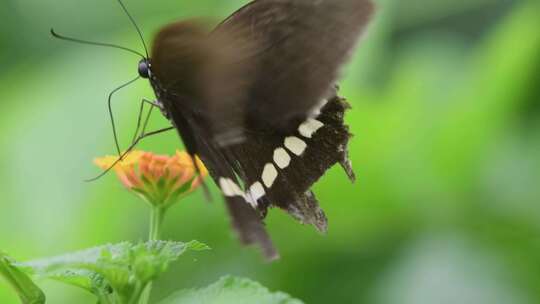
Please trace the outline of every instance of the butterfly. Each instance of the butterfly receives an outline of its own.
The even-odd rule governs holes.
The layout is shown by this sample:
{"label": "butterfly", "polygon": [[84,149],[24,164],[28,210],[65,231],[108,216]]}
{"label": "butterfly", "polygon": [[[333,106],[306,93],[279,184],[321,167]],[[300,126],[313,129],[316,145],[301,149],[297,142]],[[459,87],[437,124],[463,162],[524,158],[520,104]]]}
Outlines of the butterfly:
{"label": "butterfly", "polygon": [[333,165],[340,164],[353,182],[355,177],[348,155],[349,128],[344,122],[344,115],[349,106],[345,100],[338,96],[336,83],[342,66],[348,60],[370,20],[374,10],[373,4],[368,0],[255,0],[241,8],[212,30],[199,20],[181,21],[167,25],[159,30],[153,41],[151,52],[138,63],[139,76],[149,80],[157,98],[149,104],[159,109],[177,131],[189,154],[199,156],[222,193],[235,230],[243,244],[258,244],[268,259],[278,258],[278,254],[264,226],[263,220],[271,206],[281,208],[302,223],[312,225],[321,232],[327,231],[327,219],[311,188]]}

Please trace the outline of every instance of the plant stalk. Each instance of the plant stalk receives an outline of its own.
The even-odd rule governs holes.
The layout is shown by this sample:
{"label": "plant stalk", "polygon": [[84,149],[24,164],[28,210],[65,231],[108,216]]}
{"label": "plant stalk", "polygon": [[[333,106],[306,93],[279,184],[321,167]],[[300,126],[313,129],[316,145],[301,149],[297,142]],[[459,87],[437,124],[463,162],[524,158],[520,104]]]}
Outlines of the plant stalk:
{"label": "plant stalk", "polygon": [[[150,216],[149,241],[156,241],[160,239],[161,227],[166,210],[157,206],[152,206]],[[144,289],[141,295],[139,303],[142,304],[148,304],[149,302],[152,286],[152,282],[149,282]]]}
{"label": "plant stalk", "polygon": [[159,207],[157,207],[153,206],[151,211],[150,218],[150,223],[149,236],[148,240],[151,241],[155,241],[160,239],[161,225],[163,221],[165,210]]}

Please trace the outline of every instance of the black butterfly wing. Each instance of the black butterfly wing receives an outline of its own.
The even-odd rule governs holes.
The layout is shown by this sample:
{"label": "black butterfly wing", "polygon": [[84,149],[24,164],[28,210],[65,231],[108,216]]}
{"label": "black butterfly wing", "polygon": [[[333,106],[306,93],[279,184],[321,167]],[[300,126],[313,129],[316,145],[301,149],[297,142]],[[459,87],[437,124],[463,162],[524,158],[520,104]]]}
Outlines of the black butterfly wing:
{"label": "black butterfly wing", "polygon": [[270,129],[262,129],[246,134],[246,140],[241,144],[232,146],[225,151],[229,158],[234,160],[233,168],[238,176],[242,177],[247,202],[259,210],[260,214],[264,216],[269,207],[276,206],[286,211],[300,222],[313,225],[321,232],[325,232],[327,228],[327,220],[314,195],[311,190],[312,185],[320,179],[329,168],[336,164],[341,164],[352,181],[355,177],[348,156],[348,143],[350,136],[349,129],[344,123],[344,114],[349,105],[337,95],[327,100],[320,110],[320,114],[315,117],[309,118],[298,124],[296,130],[285,135],[281,132]]}
{"label": "black butterfly wing", "polygon": [[241,241],[246,245],[253,244],[258,244],[261,248],[266,258],[271,260],[277,258],[278,254],[273,245],[265,229],[260,215],[256,208],[249,204],[239,185],[242,185],[238,178],[228,154],[217,142],[210,140],[211,134],[208,130],[202,123],[203,117],[195,112],[183,108],[180,100],[171,100],[170,107],[168,110],[172,122],[178,131],[187,149],[191,155],[197,154],[201,159],[207,168],[214,181],[219,185],[223,192],[228,210],[232,218],[233,226],[238,233]]}
{"label": "black butterfly wing", "polygon": [[278,256],[261,222],[269,206],[279,206],[304,223],[312,224],[322,231],[326,230],[327,220],[310,188],[333,164],[340,163],[352,179],[354,178],[347,155],[347,145],[350,135],[343,121],[346,103],[336,95],[333,86],[341,66],[354,46],[372,11],[372,5],[366,0],[258,0],[249,4],[221,24],[209,37],[201,34],[200,27],[190,23],[172,25],[163,29],[157,36],[152,53],[152,84],[169,117],[178,130],[189,152],[200,156],[224,196],[235,227],[244,243],[258,243],[268,258]]}
{"label": "black butterfly wing", "polygon": [[247,104],[247,119],[258,124],[264,123],[271,127],[289,131],[295,127],[296,120],[306,118],[312,109],[325,99],[332,97],[332,87],[338,78],[340,68],[347,60],[370,19],[373,11],[373,4],[368,0],[256,0],[236,12],[217,27],[214,33],[232,33],[239,39],[230,43],[238,48],[251,53],[248,56],[251,64],[256,66],[253,73],[249,75],[251,82]]}
{"label": "black butterfly wing", "polygon": [[199,155],[225,198],[229,212],[232,218],[234,227],[244,244],[258,244],[267,258],[272,259],[278,255],[265,229],[262,221],[269,207],[276,206],[286,211],[300,222],[313,225],[321,232],[325,232],[327,228],[327,219],[310,187],[331,167],[337,163],[341,164],[352,181],[354,176],[348,156],[349,131],[343,120],[348,104],[341,98],[335,95],[321,106],[320,113],[315,117],[307,119],[299,125],[296,131],[284,136],[279,132],[268,129],[248,132],[243,143],[225,147],[210,138],[210,134],[201,123],[201,117],[196,113],[183,108],[180,99],[172,103],[169,112],[173,122],[191,153]]}
{"label": "black butterfly wing", "polygon": [[[245,113],[241,103],[245,99],[241,95],[248,90],[242,88],[242,80],[247,72],[242,68],[249,66],[245,63],[238,67],[232,66],[232,62],[239,54],[231,54],[228,48],[225,53],[218,51],[216,43],[225,38],[222,34],[217,38],[209,39],[203,24],[197,21],[185,21],[168,25],[160,30],[154,39],[151,62],[151,83],[158,99],[163,106],[166,115],[177,130],[187,150],[192,156],[199,155],[216,184],[225,189],[224,194],[240,193],[240,182],[226,149],[215,138],[216,130],[220,128],[231,130],[243,125]],[[228,209],[233,221],[233,225],[244,244],[259,244],[268,259],[276,258],[277,254],[264,227],[259,212],[247,203],[243,195],[224,195]],[[225,75],[229,75],[227,83],[223,83]],[[221,93],[223,98],[217,98]]]}
{"label": "black butterfly wing", "polygon": [[232,37],[242,38],[228,43],[244,51],[245,60],[255,67],[249,76],[250,84],[246,103],[243,142],[223,148],[236,174],[241,177],[244,190],[249,201],[264,215],[268,206],[277,206],[287,211],[302,222],[312,224],[322,231],[326,230],[326,218],[310,188],[334,164],[341,163],[350,178],[355,179],[348,157],[347,145],[350,135],[343,121],[346,103],[336,95],[334,84],[338,77],[341,65],[346,61],[372,15],[374,5],[368,0],[258,0],[246,5],[223,22],[214,30],[214,34],[233,33]]}

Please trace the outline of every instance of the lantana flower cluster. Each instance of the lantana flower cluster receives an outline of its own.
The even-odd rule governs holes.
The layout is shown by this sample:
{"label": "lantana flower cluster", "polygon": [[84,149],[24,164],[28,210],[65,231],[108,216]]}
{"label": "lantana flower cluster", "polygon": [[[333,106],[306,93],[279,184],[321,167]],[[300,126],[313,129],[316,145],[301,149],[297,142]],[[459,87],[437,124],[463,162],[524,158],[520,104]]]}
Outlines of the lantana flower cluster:
{"label": "lantana flower cluster", "polygon": [[202,162],[197,156],[192,157],[186,152],[177,150],[174,156],[160,155],[149,152],[135,150],[126,155],[122,160],[118,161],[118,156],[107,156],[93,160],[96,165],[105,170],[112,168],[121,182],[126,188],[135,193],[151,205],[164,209],[169,207],[180,198],[197,189],[203,182],[204,178],[208,175],[208,171]]}

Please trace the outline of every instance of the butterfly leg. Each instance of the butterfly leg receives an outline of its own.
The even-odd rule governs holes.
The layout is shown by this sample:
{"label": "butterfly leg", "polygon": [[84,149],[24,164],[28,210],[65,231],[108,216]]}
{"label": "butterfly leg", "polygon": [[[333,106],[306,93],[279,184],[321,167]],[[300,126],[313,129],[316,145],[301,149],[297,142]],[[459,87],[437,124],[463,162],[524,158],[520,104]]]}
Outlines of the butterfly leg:
{"label": "butterfly leg", "polygon": [[[145,104],[149,104],[151,107],[146,119],[145,120],[145,127],[146,125],[150,115],[153,108],[154,107],[156,107],[163,111],[163,109],[162,105],[158,102],[156,102],[143,98],[141,101],[140,105],[140,109],[138,115],[137,124],[135,132],[132,139],[132,143],[135,142],[141,128],[142,121],[142,117],[144,112],[144,108]],[[144,127],[141,133],[145,133],[145,129]]]}
{"label": "butterfly leg", "polygon": [[151,106],[159,108],[161,110],[163,110],[164,109],[162,103],[158,101],[153,101],[143,98],[142,101],[143,105],[145,103],[152,105]]}
{"label": "butterfly leg", "polygon": [[133,83],[139,79],[139,77],[138,77],[134,79],[133,79],[126,83],[118,87],[109,93],[107,102],[110,119],[111,123],[114,140],[118,155],[120,156],[121,155],[121,151],[119,143],[118,138],[115,121],[112,108],[112,99],[115,94],[116,93],[122,89],[128,86]]}
{"label": "butterfly leg", "polygon": [[151,136],[166,132],[175,129],[174,127],[167,127],[158,130],[146,133],[143,132],[143,133],[136,138],[134,142],[130,145],[126,151],[122,153],[118,159],[108,168],[105,170],[99,175],[94,178],[85,181],[90,182],[92,182],[97,180],[105,175],[129,154],[141,140]]}

